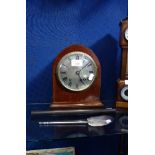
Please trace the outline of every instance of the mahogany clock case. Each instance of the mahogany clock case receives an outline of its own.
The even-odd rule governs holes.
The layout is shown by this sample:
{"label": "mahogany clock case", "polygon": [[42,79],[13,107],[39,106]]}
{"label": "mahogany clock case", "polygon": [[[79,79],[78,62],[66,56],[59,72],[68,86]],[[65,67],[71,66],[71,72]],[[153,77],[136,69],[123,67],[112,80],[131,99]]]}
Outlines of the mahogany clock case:
{"label": "mahogany clock case", "polygon": [[[76,108],[76,109],[95,108],[101,108],[103,107],[103,103],[100,100],[100,96],[101,78],[101,68],[100,63],[98,59],[92,50],[81,45],[71,45],[60,52],[60,53],[56,58],[53,64],[52,68],[52,72],[53,90],[53,95],[51,105],[50,107],[53,109],[72,109]],[[94,81],[92,85],[88,88],[82,91],[76,91],[78,92],[72,91],[71,91],[62,86],[62,85],[58,79],[57,74],[57,66],[59,62],[62,58],[65,55],[75,51],[80,51],[87,54],[95,61],[97,68],[97,76]]]}

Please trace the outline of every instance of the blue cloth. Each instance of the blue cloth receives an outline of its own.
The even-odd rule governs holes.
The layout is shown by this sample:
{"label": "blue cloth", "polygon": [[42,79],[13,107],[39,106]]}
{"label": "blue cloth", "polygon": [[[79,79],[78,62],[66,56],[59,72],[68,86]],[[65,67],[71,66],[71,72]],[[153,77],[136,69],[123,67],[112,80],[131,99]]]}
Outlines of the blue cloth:
{"label": "blue cloth", "polygon": [[27,102],[50,102],[52,93],[52,80],[51,67],[52,62],[60,51],[64,48],[72,44],[82,44],[94,50],[100,61],[102,66],[102,76],[101,99],[105,102],[106,106],[113,106],[115,98],[116,81],[119,75],[120,59],[119,34],[120,31],[119,22],[127,16],[127,0],[27,0],[27,69]]}

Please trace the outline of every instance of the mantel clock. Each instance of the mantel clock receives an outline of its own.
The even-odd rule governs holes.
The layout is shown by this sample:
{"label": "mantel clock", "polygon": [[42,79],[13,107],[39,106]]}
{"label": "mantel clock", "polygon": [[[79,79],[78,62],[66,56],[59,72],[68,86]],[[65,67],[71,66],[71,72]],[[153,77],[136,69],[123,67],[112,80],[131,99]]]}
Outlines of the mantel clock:
{"label": "mantel clock", "polygon": [[98,59],[92,50],[81,45],[73,45],[68,47],[61,51],[59,55],[56,58],[53,64],[52,70],[53,90],[53,94],[51,106],[52,109],[77,109],[96,108],[100,108],[104,107],[100,100],[100,96],[101,76],[101,67]]}

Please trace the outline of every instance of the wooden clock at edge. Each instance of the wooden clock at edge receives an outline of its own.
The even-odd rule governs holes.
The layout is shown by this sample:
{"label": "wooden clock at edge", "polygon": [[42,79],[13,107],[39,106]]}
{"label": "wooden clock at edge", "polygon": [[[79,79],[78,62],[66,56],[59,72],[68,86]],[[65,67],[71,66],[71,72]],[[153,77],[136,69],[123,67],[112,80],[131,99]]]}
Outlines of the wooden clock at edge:
{"label": "wooden clock at edge", "polygon": [[57,57],[54,62],[52,67],[53,89],[53,93],[52,102],[50,107],[53,109],[76,109],[97,108],[102,108],[103,104],[100,100],[101,75],[101,67],[98,59],[92,50],[81,45],[73,45],[64,49]]}
{"label": "wooden clock at edge", "polygon": [[121,73],[120,78],[117,83],[117,97],[116,108],[126,108],[124,109],[128,108],[128,86],[125,82],[127,79],[128,81],[128,20],[127,18],[121,22],[121,27],[120,42],[120,46],[122,50],[122,58],[121,69]]}

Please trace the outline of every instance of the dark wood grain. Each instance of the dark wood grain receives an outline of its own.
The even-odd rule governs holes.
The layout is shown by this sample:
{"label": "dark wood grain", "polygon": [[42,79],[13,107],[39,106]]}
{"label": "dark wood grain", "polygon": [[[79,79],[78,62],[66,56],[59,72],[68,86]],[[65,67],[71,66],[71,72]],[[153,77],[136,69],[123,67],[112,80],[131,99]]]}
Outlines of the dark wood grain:
{"label": "dark wood grain", "polygon": [[[92,50],[81,45],[73,45],[66,48],[58,55],[53,64],[52,72],[53,88],[53,96],[51,104],[51,108],[56,109],[76,109],[95,108],[99,108],[103,107],[103,105],[100,100],[100,96],[101,78],[101,67],[98,59]],[[59,62],[62,58],[65,55],[74,51],[80,51],[85,53],[89,55],[93,58],[96,63],[97,67],[97,76],[92,85],[88,88],[82,91],[77,92],[68,90],[62,86],[60,82],[57,77],[56,70],[57,66]]]}
{"label": "dark wood grain", "polygon": [[128,47],[123,47],[122,50],[122,55],[121,68],[121,73],[120,78],[126,80],[128,79]]}

